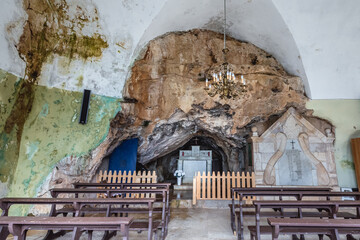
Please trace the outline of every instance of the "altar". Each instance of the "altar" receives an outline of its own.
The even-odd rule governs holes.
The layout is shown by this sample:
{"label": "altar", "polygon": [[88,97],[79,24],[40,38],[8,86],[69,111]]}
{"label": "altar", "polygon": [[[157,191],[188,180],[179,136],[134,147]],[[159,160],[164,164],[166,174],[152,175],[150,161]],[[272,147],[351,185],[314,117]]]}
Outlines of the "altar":
{"label": "altar", "polygon": [[193,179],[193,178],[197,172],[211,172],[212,170],[212,151],[210,150],[200,150],[200,146],[192,146],[192,150],[180,150],[179,154],[178,165],[177,169],[185,172],[185,175],[183,179],[183,183],[192,183]]}

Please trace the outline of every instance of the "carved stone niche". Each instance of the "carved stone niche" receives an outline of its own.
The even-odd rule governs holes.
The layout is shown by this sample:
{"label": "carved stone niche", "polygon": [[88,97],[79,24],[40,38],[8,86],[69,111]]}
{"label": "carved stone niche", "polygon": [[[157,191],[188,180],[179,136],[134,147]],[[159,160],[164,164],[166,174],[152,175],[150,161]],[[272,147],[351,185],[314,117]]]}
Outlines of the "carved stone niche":
{"label": "carved stone niche", "polygon": [[259,137],[255,126],[252,130],[253,133],[251,138],[254,164],[254,169],[256,176],[256,186],[272,186],[276,185],[285,186],[321,186],[338,187],[338,182],[334,157],[334,137],[330,129],[325,129],[326,135],[316,128],[292,107],[288,109],[289,110]]}

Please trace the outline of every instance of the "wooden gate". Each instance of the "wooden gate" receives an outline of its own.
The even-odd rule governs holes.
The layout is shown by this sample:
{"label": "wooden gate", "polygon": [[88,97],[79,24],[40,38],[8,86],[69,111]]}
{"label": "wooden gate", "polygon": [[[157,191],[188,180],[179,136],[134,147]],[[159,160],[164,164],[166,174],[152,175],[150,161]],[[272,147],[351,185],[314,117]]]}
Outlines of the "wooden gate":
{"label": "wooden gate", "polygon": [[[115,172],[117,171],[112,172],[111,169],[109,172],[105,170],[103,173],[100,169],[100,171],[97,177],[97,182],[100,183],[106,182],[107,183],[157,183],[157,176],[155,171],[152,172],[148,171],[149,172],[143,171],[144,172],[138,171],[139,172],[134,171],[122,172],[123,171]],[[148,198],[150,197],[154,198],[155,196],[154,194],[150,194],[146,193],[148,194],[126,194],[126,197],[137,198],[144,198],[144,197]],[[134,187],[134,189],[139,188],[152,188],[150,187]],[[98,197],[105,197],[104,195],[98,194]]]}
{"label": "wooden gate", "polygon": [[157,176],[155,171],[152,172],[148,171],[149,172],[143,171],[144,172],[138,171],[136,174],[136,171],[128,171],[128,174],[126,171],[122,172],[123,171],[115,172],[117,171],[112,172],[111,169],[109,172],[105,170],[103,173],[100,169],[100,171],[97,177],[97,181],[98,183],[102,182],[111,183],[157,183]]}
{"label": "wooden gate", "polygon": [[[220,173],[220,172],[215,173],[215,172],[205,174],[205,172],[201,175],[199,171],[194,178],[193,183],[193,204],[195,205],[197,200],[232,200],[231,191],[231,187],[239,187],[246,188],[255,187],[255,174],[252,172],[224,172]],[[255,199],[254,197],[247,197],[243,199],[248,203]]]}

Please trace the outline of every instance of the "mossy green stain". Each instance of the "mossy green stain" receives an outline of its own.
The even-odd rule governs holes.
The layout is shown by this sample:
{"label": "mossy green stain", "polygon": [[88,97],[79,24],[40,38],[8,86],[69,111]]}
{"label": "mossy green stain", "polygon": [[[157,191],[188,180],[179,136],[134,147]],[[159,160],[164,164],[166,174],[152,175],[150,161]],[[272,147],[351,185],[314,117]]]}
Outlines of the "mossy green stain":
{"label": "mossy green stain", "polygon": [[[19,166],[16,170],[14,177],[17,181],[12,185],[11,190],[8,196],[21,196],[34,197],[40,187],[51,172],[56,164],[62,159],[69,156],[88,156],[92,149],[96,148],[106,137],[110,126],[110,121],[120,109],[119,99],[105,97],[96,95],[92,95],[90,103],[91,109],[88,118],[88,124],[82,125],[72,119],[74,114],[78,112],[81,106],[82,93],[55,89],[51,89],[41,86],[36,86],[33,108],[25,124],[21,144],[19,159]],[[44,107],[44,101],[48,104],[48,113],[45,118],[40,115]],[[88,162],[87,157],[83,157],[76,165],[85,167]],[[38,143],[36,152],[35,146],[29,146],[28,155],[26,152],[26,143]],[[28,208],[20,208],[18,213],[23,215]],[[98,113],[102,114],[99,118]]]}

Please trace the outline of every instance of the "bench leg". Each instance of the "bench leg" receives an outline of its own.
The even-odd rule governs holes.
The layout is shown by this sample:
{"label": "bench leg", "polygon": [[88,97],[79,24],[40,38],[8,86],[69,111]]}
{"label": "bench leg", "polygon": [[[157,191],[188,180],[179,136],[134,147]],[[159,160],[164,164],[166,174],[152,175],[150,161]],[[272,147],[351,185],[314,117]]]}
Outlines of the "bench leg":
{"label": "bench leg", "polygon": [[332,232],[331,236],[331,240],[340,240],[339,234],[337,229],[333,229],[332,231],[331,229],[331,234]]}
{"label": "bench leg", "polygon": [[231,228],[233,233],[236,233],[235,220],[235,216],[233,215],[232,206],[230,209],[230,216]]}
{"label": "bench leg", "polygon": [[292,240],[299,240],[299,239],[296,234],[292,234]]}
{"label": "bench leg", "polygon": [[80,229],[77,227],[75,227],[73,231],[72,240],[78,240],[80,237],[82,233]]}
{"label": "bench leg", "polygon": [[22,226],[17,225],[13,224],[9,224],[9,231],[13,236],[14,237],[13,240],[25,240],[26,238],[26,234],[27,230],[26,229],[24,230],[23,231]]}
{"label": "bench leg", "polygon": [[3,226],[3,227],[0,228],[0,240],[6,240],[7,236],[8,238],[9,232],[8,227]]}
{"label": "bench leg", "polygon": [[323,240],[324,236],[323,234],[318,234],[319,240]]}
{"label": "bench leg", "polygon": [[93,232],[94,231],[90,230],[86,232],[88,232],[88,240],[92,240],[92,236]]}
{"label": "bench leg", "polygon": [[280,231],[279,227],[280,226],[276,225],[274,227],[273,225],[272,232],[272,240],[278,240],[279,235]]}
{"label": "bench leg", "polygon": [[352,234],[347,234],[346,236],[346,240],[355,240],[357,239],[353,237]]}
{"label": "bench leg", "polygon": [[250,238],[251,240],[255,240],[255,236],[253,232],[250,232]]}
{"label": "bench leg", "polygon": [[157,228],[154,232],[154,240],[158,240],[158,233]]}

